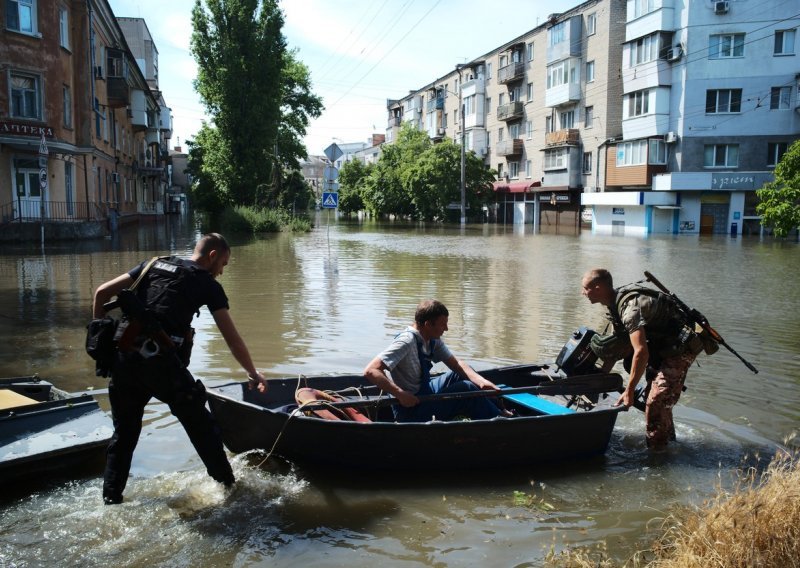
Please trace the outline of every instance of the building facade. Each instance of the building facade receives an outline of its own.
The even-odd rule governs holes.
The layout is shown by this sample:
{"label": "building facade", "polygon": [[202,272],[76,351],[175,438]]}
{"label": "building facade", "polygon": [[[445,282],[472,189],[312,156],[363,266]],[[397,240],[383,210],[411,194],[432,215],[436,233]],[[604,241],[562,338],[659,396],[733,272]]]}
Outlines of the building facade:
{"label": "building facade", "polygon": [[148,129],[159,112],[159,103],[136,64],[121,29],[106,0],[66,0],[58,2],[39,0],[5,1],[4,24],[0,31],[0,210],[0,239],[30,238],[39,224],[47,238],[78,238],[102,235],[122,221],[163,212],[163,194],[153,178],[160,178],[166,162],[162,155],[151,161],[148,172],[146,156],[158,143],[147,138]]}

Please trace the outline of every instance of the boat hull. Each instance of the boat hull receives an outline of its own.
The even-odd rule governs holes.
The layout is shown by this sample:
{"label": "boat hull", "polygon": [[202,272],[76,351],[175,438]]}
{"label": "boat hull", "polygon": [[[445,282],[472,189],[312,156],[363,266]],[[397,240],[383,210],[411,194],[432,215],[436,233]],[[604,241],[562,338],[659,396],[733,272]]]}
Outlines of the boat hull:
{"label": "boat hull", "polygon": [[[275,454],[298,463],[340,468],[379,469],[437,469],[486,468],[539,463],[596,456],[605,453],[620,409],[611,405],[611,397],[603,397],[593,409],[560,415],[535,415],[485,420],[416,423],[331,421],[296,413],[290,417],[294,391],[298,385],[296,378],[270,382],[270,391],[264,395],[248,389],[246,383],[233,383],[209,389],[209,405],[220,427],[226,448],[235,453],[258,449],[268,451],[274,447]],[[541,366],[515,366],[480,372],[488,379],[514,387],[534,385],[550,379]],[[370,389],[361,376],[304,377],[300,386],[336,391],[349,386]]]}

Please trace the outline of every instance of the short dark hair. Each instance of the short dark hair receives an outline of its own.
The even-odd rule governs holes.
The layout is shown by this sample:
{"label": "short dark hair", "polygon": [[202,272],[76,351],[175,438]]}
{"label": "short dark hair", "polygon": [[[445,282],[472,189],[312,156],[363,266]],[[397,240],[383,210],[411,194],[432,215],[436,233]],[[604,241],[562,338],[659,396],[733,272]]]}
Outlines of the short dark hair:
{"label": "short dark hair", "polygon": [[230,252],[230,247],[225,238],[220,233],[209,233],[202,236],[195,247],[195,252],[198,256],[203,257],[207,256],[213,249],[221,252]]}
{"label": "short dark hair", "polygon": [[428,321],[432,321],[442,316],[449,316],[449,312],[443,303],[434,299],[429,299],[421,302],[417,307],[415,314],[415,321],[419,326],[423,326]]}
{"label": "short dark hair", "polygon": [[586,276],[589,278],[591,283],[602,283],[613,289],[613,278],[611,274],[607,269],[601,268],[596,268],[587,272]]}

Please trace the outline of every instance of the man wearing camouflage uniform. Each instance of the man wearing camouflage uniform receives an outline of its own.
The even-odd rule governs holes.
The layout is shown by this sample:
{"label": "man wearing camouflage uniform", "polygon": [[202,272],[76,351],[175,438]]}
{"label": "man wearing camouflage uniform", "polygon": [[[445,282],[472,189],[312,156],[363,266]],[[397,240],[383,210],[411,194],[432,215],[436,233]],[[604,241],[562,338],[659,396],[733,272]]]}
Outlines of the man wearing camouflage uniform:
{"label": "man wearing camouflage uniform", "polygon": [[666,296],[650,289],[632,286],[614,289],[612,275],[605,269],[594,269],[587,272],[582,279],[582,292],[591,303],[599,303],[607,307],[615,331],[609,342],[598,336],[592,347],[604,363],[604,370],[609,371],[616,361],[632,354],[628,381],[625,391],[616,404],[633,405],[636,395],[636,386],[649,367],[653,375],[645,408],[647,446],[654,451],[664,450],[668,442],[675,439],[672,409],[679,400],[688,370],[702,348],[702,343],[685,322]]}

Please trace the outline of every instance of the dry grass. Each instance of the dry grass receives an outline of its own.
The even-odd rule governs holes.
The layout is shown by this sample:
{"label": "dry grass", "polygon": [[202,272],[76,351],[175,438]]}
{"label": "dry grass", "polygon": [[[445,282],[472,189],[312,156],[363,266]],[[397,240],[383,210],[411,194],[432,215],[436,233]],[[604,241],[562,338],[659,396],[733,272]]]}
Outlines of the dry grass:
{"label": "dry grass", "polygon": [[[749,469],[740,473],[739,480],[730,491],[718,486],[716,494],[695,511],[673,514],[664,521],[664,533],[654,544],[650,551],[637,553],[622,565],[626,567],[668,568],[761,568],[800,567],[800,457],[796,454],[779,453],[765,471]],[[558,554],[551,552],[547,559],[548,565],[570,568],[609,568],[615,566],[603,549],[565,551]]]}

